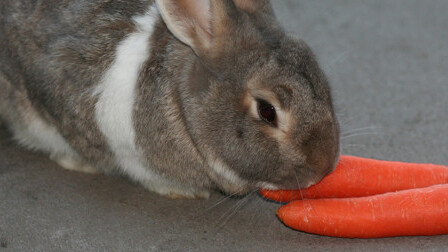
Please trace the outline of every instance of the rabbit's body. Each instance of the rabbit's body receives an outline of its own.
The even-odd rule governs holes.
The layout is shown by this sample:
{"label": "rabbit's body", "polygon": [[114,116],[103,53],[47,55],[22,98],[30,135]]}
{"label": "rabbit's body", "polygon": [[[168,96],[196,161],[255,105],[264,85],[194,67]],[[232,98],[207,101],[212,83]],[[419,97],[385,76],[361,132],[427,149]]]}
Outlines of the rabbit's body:
{"label": "rabbit's body", "polygon": [[[46,152],[66,169],[85,171],[121,172],[156,192],[173,197],[207,197],[211,189],[218,188],[228,193],[244,193],[259,187],[277,188],[291,185],[302,186],[315,182],[332,169],[337,156],[338,132],[325,79],[305,44],[288,39],[277,26],[267,2],[200,0],[204,5],[196,6],[191,2],[130,0],[122,1],[87,0],[45,1],[4,0],[0,5],[0,58],[0,115],[7,123],[18,141],[31,148]],[[257,105],[260,99],[267,100],[275,106],[279,123],[268,125],[258,118]],[[227,16],[237,20],[251,32],[240,31],[225,36],[233,37],[228,43],[221,34],[232,30],[219,28],[230,23]],[[279,91],[265,91],[262,84],[266,79],[286,85]],[[212,19],[197,12],[207,5],[211,14],[220,16]],[[280,59],[272,60],[271,49],[281,53]],[[293,84],[290,79],[294,75],[295,80],[309,83]],[[300,147],[295,146],[285,139],[294,139]],[[305,167],[305,163],[314,163],[318,168]],[[308,109],[295,108],[295,102]],[[307,118],[299,123],[295,117]],[[238,41],[238,46],[229,45]],[[294,90],[297,84],[300,90]]]}

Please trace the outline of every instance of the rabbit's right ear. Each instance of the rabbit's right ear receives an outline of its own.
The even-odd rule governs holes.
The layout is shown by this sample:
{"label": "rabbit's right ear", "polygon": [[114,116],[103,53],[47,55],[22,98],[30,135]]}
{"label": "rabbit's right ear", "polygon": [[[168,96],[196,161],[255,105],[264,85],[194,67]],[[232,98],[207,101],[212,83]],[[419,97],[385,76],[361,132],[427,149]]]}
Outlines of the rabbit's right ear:
{"label": "rabbit's right ear", "polygon": [[235,6],[230,4],[231,1],[221,0],[156,0],[160,12],[164,21],[168,28],[178,39],[192,48],[196,54],[200,54],[212,49],[214,41],[219,37],[224,36],[225,31],[230,29],[229,12]]}

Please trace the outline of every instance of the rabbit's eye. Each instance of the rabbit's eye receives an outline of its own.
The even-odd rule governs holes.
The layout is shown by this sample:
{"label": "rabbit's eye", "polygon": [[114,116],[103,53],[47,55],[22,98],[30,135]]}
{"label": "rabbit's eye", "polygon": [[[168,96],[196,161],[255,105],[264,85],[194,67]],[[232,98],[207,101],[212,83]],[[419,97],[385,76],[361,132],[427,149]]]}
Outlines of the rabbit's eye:
{"label": "rabbit's eye", "polygon": [[272,125],[272,126],[276,126],[276,111],[274,106],[267,102],[263,100],[257,100],[258,106],[258,112],[261,119],[266,122]]}

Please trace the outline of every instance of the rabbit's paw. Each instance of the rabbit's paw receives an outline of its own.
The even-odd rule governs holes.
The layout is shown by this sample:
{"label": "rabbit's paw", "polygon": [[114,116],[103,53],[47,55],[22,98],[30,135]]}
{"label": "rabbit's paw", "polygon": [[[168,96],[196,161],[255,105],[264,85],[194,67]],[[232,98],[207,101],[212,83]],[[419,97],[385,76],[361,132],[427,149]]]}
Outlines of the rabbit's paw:
{"label": "rabbit's paw", "polygon": [[88,164],[78,158],[69,156],[65,155],[67,156],[63,156],[53,157],[51,158],[62,167],[68,170],[73,171],[77,171],[81,172],[94,174],[99,172],[95,168]]}

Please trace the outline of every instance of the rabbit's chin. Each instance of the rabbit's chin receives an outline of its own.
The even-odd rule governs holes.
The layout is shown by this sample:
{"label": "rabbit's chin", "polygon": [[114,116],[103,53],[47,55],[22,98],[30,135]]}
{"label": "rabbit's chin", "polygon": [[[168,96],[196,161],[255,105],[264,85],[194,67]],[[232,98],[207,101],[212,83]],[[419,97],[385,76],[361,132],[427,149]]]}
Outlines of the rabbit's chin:
{"label": "rabbit's chin", "polygon": [[257,191],[261,189],[270,190],[279,190],[282,188],[274,184],[267,182],[255,182],[253,183],[249,183],[242,185],[227,185],[225,186],[221,185],[220,188],[225,194],[235,196],[244,196]]}
{"label": "rabbit's chin", "polygon": [[273,190],[277,190],[281,189],[276,185],[268,182],[259,182],[257,183],[257,187],[258,189]]}

